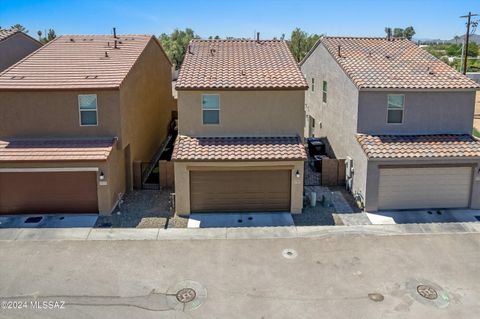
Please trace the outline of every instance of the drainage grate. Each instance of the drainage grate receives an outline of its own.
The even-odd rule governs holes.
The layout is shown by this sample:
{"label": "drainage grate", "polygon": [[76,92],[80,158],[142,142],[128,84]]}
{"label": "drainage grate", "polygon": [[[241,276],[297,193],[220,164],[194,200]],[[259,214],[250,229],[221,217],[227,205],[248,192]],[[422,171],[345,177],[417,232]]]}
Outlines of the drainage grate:
{"label": "drainage grate", "polygon": [[182,288],[184,289],[180,289],[176,294],[176,297],[178,301],[182,303],[186,303],[190,302],[194,300],[196,296],[196,293],[194,289],[190,288]]}
{"label": "drainage grate", "polygon": [[30,223],[38,223],[44,218],[40,216],[36,216],[38,217],[29,217],[23,222],[27,224]]}
{"label": "drainage grate", "polygon": [[417,291],[419,295],[425,298],[430,300],[434,300],[438,298],[438,296],[437,292],[433,287],[426,285],[418,285],[417,287]]}

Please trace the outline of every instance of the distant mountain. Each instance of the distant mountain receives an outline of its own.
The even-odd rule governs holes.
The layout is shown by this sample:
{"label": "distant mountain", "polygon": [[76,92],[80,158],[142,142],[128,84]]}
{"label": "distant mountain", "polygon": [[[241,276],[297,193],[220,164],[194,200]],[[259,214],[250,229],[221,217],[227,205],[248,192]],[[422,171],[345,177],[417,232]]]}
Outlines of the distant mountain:
{"label": "distant mountain", "polygon": [[[453,38],[449,40],[436,39],[422,38],[414,38],[413,41],[415,42],[419,42],[423,44],[437,44],[441,43],[446,44],[460,44],[464,41],[465,35],[461,35],[457,39]],[[480,35],[475,34],[471,34],[469,40],[470,42],[474,42],[478,44],[480,44]]]}

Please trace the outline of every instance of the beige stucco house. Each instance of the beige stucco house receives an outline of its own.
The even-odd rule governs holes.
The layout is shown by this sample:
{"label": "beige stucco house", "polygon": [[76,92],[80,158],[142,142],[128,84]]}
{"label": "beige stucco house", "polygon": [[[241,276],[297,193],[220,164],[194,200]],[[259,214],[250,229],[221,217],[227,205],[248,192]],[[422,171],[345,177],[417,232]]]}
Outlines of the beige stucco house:
{"label": "beige stucco house", "polygon": [[178,135],[173,154],[175,177],[176,213],[182,215],[198,212],[220,212],[259,211],[300,213],[303,205],[303,169],[306,156],[302,140],[304,121],[304,94],[307,84],[284,41],[242,40],[191,40],[175,87],[178,92]]}
{"label": "beige stucco house", "polygon": [[338,158],[347,159],[347,185],[368,212],[402,209],[480,208],[480,141],[471,136],[477,84],[406,39],[338,37],[321,38],[301,63],[301,68],[311,86],[306,95],[305,105],[307,117],[305,135],[327,138],[330,151]]}
{"label": "beige stucco house", "polygon": [[8,67],[14,64],[41,47],[42,45],[39,41],[16,29],[0,29],[0,72],[4,70]]}
{"label": "beige stucco house", "polygon": [[149,162],[167,135],[173,103],[171,91],[171,64],[158,42],[153,36],[135,35],[122,36],[96,35],[71,35],[59,37],[0,74],[0,214],[35,213],[92,213],[109,214],[123,194],[131,189],[133,182],[132,163],[136,161]]}

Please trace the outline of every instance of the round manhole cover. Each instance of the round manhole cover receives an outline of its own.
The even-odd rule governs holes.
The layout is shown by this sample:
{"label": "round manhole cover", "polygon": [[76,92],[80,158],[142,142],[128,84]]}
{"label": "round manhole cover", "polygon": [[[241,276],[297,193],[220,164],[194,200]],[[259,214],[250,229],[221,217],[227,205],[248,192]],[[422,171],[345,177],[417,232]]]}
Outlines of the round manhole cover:
{"label": "round manhole cover", "polygon": [[285,258],[289,259],[293,259],[297,257],[298,256],[297,252],[293,249],[289,248],[282,250],[282,254]]}
{"label": "round manhole cover", "polygon": [[430,300],[434,300],[438,298],[438,296],[437,292],[433,287],[426,285],[418,285],[417,287],[417,291],[419,295],[425,298]]}
{"label": "round manhole cover", "polygon": [[176,297],[178,301],[182,303],[186,303],[190,302],[194,300],[196,296],[196,293],[194,289],[190,288],[182,288],[176,293]]}

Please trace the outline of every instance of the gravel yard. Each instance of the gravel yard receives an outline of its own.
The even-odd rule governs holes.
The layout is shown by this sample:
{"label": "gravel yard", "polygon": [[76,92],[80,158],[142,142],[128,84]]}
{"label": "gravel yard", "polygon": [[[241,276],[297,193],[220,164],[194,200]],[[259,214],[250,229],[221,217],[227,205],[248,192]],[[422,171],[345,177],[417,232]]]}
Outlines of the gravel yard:
{"label": "gravel yard", "polygon": [[162,190],[135,190],[125,195],[122,201],[114,210],[111,216],[101,216],[100,215],[94,227],[111,228],[184,228],[187,226],[188,219],[175,216],[169,209],[169,194],[173,192],[172,188]]}

